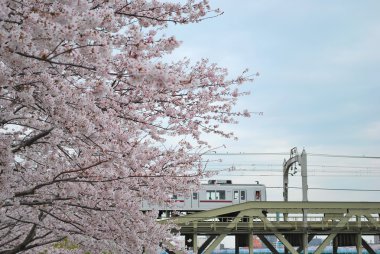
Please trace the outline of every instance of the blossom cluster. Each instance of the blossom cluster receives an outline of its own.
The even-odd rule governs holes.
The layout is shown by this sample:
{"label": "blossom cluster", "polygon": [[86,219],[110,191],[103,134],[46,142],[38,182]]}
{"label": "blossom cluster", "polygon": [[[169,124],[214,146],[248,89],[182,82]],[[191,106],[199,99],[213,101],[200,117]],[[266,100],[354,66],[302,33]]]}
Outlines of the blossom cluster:
{"label": "blossom cluster", "polygon": [[142,200],[157,204],[170,203],[169,194],[187,195],[199,187],[199,181],[204,174],[200,156],[209,145],[200,136],[204,133],[213,133],[228,138],[234,135],[220,129],[220,123],[234,123],[237,116],[248,116],[248,112],[233,112],[233,107],[241,94],[235,87],[247,80],[243,75],[233,80],[227,80],[227,70],[203,59],[193,65],[187,60],[168,64],[161,59],[180,45],[175,37],[167,37],[158,32],[170,23],[185,24],[199,21],[213,13],[207,1],[189,0],[182,4],[162,1],[82,0],[37,0],[19,1],[5,0],[0,3],[0,252],[16,253],[21,251],[35,253],[36,249],[54,248],[53,244],[67,239],[88,251],[110,250],[114,253],[153,253],[159,246],[172,238],[170,225],[156,224],[157,211],[142,213],[140,209]]}

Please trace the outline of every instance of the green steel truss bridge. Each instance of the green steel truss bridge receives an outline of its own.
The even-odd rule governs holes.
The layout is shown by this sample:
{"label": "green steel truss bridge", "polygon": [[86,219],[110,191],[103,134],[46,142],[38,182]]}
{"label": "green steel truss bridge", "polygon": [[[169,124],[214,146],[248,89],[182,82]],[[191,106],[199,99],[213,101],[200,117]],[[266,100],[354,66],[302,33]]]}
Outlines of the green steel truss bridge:
{"label": "green steel truss bridge", "polygon": [[[308,253],[308,243],[316,236],[322,235],[328,237],[315,249],[314,254],[320,254],[332,240],[333,253],[337,253],[339,246],[356,246],[358,254],[362,253],[363,248],[371,254],[376,253],[361,236],[368,235],[380,235],[380,203],[370,202],[247,202],[241,204],[174,217],[159,220],[163,223],[174,223],[181,227],[180,232],[185,238],[189,248],[193,248],[193,253],[199,253],[210,254],[221,242],[226,236],[231,235],[235,236],[236,253],[239,253],[239,247],[248,247],[249,253],[253,253],[253,235],[257,235],[272,253],[277,254],[279,253],[265,236],[270,235],[276,236],[278,240],[282,242],[285,248],[285,253]],[[199,248],[197,238],[198,234],[208,236],[207,240]]]}

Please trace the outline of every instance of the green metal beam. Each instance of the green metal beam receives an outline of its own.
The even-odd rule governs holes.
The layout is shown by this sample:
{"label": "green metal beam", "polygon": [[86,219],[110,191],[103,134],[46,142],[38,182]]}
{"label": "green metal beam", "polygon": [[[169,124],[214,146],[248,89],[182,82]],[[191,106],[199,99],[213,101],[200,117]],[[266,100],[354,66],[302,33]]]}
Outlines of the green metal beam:
{"label": "green metal beam", "polygon": [[302,213],[302,209],[308,209],[308,213],[324,213],[328,210],[332,210],[336,213],[346,213],[348,209],[352,211],[355,210],[361,211],[369,213],[378,213],[380,209],[380,202],[294,202],[285,202],[275,201],[261,202],[253,201],[240,204],[195,213],[184,216],[178,217],[174,219],[174,223],[178,224],[195,221],[199,220],[200,218],[211,217],[216,217],[227,214],[232,213],[240,212],[245,210],[254,209],[258,210],[274,212],[293,213]]}
{"label": "green metal beam", "polygon": [[220,243],[227,235],[228,234],[222,234],[218,236],[213,242],[209,247],[208,245],[208,247],[204,253],[205,254],[211,254],[212,252]]}
{"label": "green metal beam", "polygon": [[363,239],[362,238],[362,243],[363,247],[367,250],[369,254],[376,254],[376,253],[367,242]]}
{"label": "green metal beam", "polygon": [[275,234],[276,236],[284,245],[292,254],[299,254],[295,249],[286,239],[282,234],[276,233]]}
{"label": "green metal beam", "polygon": [[[300,252],[300,249],[296,250],[284,236],[284,234],[297,234],[301,233],[308,234],[330,234],[322,244],[318,248],[315,253],[320,254],[327,244],[340,233],[351,234],[355,234],[360,231],[364,235],[378,234],[380,226],[377,215],[380,214],[380,202],[282,202],[274,201],[272,202],[249,202],[206,211],[199,212],[179,217],[159,220],[159,223],[174,223],[181,227],[181,234],[193,234],[220,235],[214,240],[215,236],[208,239],[208,252],[212,251],[223,239],[224,235],[235,234],[246,234],[254,232],[261,235],[270,234],[275,234],[291,253],[295,254]],[[273,214],[284,214],[286,213],[290,214],[288,222],[283,220],[283,216],[278,220],[274,220]],[[228,222],[218,220],[227,217],[231,214],[239,214]],[[302,215],[306,208],[308,215],[308,221],[302,222]],[[198,253],[202,252],[206,245],[198,249]],[[357,221],[349,221],[354,216],[356,216]],[[364,248],[366,244],[362,241]],[[363,220],[364,216],[367,220]],[[306,244],[306,237],[304,241]]]}
{"label": "green metal beam", "polygon": [[316,250],[314,253],[315,254],[321,254],[323,251],[331,241],[332,240],[336,237],[337,233],[333,233],[329,235]]}
{"label": "green metal beam", "polygon": [[379,222],[375,220],[371,214],[369,213],[364,213],[363,215],[366,217],[368,221],[372,223],[372,225],[374,225],[376,229],[378,228],[379,224]]}
{"label": "green metal beam", "polygon": [[253,237],[252,232],[248,234],[249,248],[249,254],[253,254]]}
{"label": "green metal beam", "polygon": [[276,236],[284,245],[292,254],[299,254],[295,249],[282,234],[275,232],[278,230],[273,230],[276,228],[263,214],[259,215],[258,213],[258,216],[264,223],[268,225],[269,228],[273,231]]}
{"label": "green metal beam", "polygon": [[198,254],[204,253],[203,252],[209,245],[217,236],[215,235],[210,235],[207,239],[200,247],[198,250]]}
{"label": "green metal beam", "polygon": [[362,248],[363,250],[362,245],[362,238],[360,232],[358,235],[357,233],[356,240],[356,244],[357,254],[362,254]]}
{"label": "green metal beam", "polygon": [[266,239],[264,235],[257,235],[259,238],[267,247],[273,254],[279,254],[279,253],[275,247]]}
{"label": "green metal beam", "polygon": [[334,232],[335,230],[335,233],[331,233],[322,243],[316,250],[314,253],[315,254],[321,254],[322,252],[331,241],[332,240],[335,238],[340,228],[344,227],[353,215],[350,211],[349,213],[347,213],[345,217],[344,216],[336,226]]}
{"label": "green metal beam", "polygon": [[[211,253],[217,246],[227,235],[228,234],[222,234],[218,236],[210,246],[206,249],[205,254],[211,254]],[[235,227],[237,222],[244,216],[245,216],[245,213],[241,212],[234,218],[234,220],[229,223],[225,228],[226,229],[230,230],[230,231]]]}
{"label": "green metal beam", "polygon": [[[302,245],[303,253],[306,254],[308,253],[308,242],[309,244],[308,235],[309,234],[305,233],[302,236]],[[300,253],[302,252],[300,251],[299,251]]]}
{"label": "green metal beam", "polygon": [[193,251],[195,254],[198,253],[198,243],[197,234],[196,231],[193,235]]}
{"label": "green metal beam", "polygon": [[[310,241],[314,238],[315,234],[309,234],[307,237],[307,243],[308,245]],[[300,246],[297,250],[300,254],[304,248],[303,247],[305,246]],[[304,253],[306,253],[305,250]]]}

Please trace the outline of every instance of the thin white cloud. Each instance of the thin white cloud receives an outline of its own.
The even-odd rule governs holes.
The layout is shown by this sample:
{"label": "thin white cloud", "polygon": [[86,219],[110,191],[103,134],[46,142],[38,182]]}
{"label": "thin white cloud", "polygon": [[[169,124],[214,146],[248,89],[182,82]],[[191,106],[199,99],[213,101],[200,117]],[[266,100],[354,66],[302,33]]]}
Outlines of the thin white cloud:
{"label": "thin white cloud", "polygon": [[[214,147],[225,144],[228,148],[219,152],[285,152],[297,145],[300,150],[304,146],[308,153],[367,155],[379,156],[380,151],[380,102],[378,94],[380,79],[378,68],[380,61],[380,30],[379,1],[367,0],[366,4],[356,1],[309,1],[295,0],[283,2],[276,0],[255,1],[247,0],[219,0],[210,2],[214,7],[221,7],[225,14],[215,19],[206,20],[198,24],[173,30],[177,38],[184,41],[182,47],[175,51],[171,59],[178,59],[186,56],[195,61],[204,57],[229,69],[232,77],[247,67],[254,73],[258,71],[262,74],[254,83],[243,88],[252,91],[251,95],[241,100],[238,105],[239,109],[247,109],[251,111],[263,111],[264,115],[241,120],[239,125],[229,125],[224,128],[233,131],[239,136],[239,141],[230,141],[211,135],[206,137]],[[310,176],[309,186],[319,188],[376,188],[378,178],[373,177],[373,181],[351,175],[342,179]],[[310,200],[379,200],[380,195],[376,193],[312,190],[310,194]],[[309,164],[350,166],[357,165],[380,165],[380,160],[370,160],[316,157],[309,156]],[[280,156],[270,157],[250,157],[239,156],[225,159],[225,163],[258,163],[281,164],[284,158]],[[282,178],[261,177],[235,177],[236,181],[245,183],[257,180],[269,186],[281,185]],[[282,189],[272,189],[268,195],[269,200],[282,200]],[[300,200],[300,191],[295,189],[291,191],[294,200]],[[300,184],[295,176],[291,180],[292,187]]]}
{"label": "thin white cloud", "polygon": [[380,121],[375,121],[377,122],[372,122],[367,125],[362,131],[361,134],[362,134],[361,136],[369,141],[380,141]]}

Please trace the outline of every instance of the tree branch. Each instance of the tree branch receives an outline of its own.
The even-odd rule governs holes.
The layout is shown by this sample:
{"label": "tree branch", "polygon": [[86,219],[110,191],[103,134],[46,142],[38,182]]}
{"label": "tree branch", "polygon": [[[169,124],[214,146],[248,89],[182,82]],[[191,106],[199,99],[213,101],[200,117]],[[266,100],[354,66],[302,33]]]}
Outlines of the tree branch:
{"label": "tree branch", "polygon": [[49,59],[45,58],[37,57],[38,56],[29,55],[25,53],[20,52],[16,52],[18,55],[34,59],[50,63],[51,64],[63,65],[67,66],[71,66],[81,68],[92,71],[96,71],[96,68],[94,67],[89,67],[82,65],[80,65],[72,63],[65,63],[53,61]]}
{"label": "tree branch", "polygon": [[16,246],[12,249],[6,250],[4,251],[0,251],[0,254],[15,254],[26,249],[24,248],[31,242],[32,242],[36,232],[37,225],[35,223],[30,230],[28,234],[22,243]]}
{"label": "tree branch", "polygon": [[49,215],[57,220],[58,220],[64,223],[69,224],[76,228],[80,231],[83,232],[84,230],[78,226],[83,226],[78,223],[60,218],[57,216],[43,209],[39,209],[40,211]]}
{"label": "tree branch", "polygon": [[30,189],[23,191],[17,192],[15,193],[15,197],[19,197],[28,195],[36,193],[35,192],[35,191],[45,186],[51,185],[60,182],[64,182],[75,181],[76,177],[65,178],[61,179],[56,179],[60,176],[64,174],[80,172],[80,171],[84,171],[91,168],[101,164],[102,163],[107,161],[100,161],[96,163],[91,165],[84,168],[80,168],[78,169],[65,171],[60,173],[53,178],[54,179],[48,182],[39,184]]}
{"label": "tree branch", "polygon": [[54,128],[50,128],[50,129],[43,131],[40,133],[32,137],[31,138],[24,141],[15,148],[11,150],[13,151],[11,152],[15,153],[19,151],[23,148],[29,146],[30,146],[35,142],[40,139],[48,135]]}

